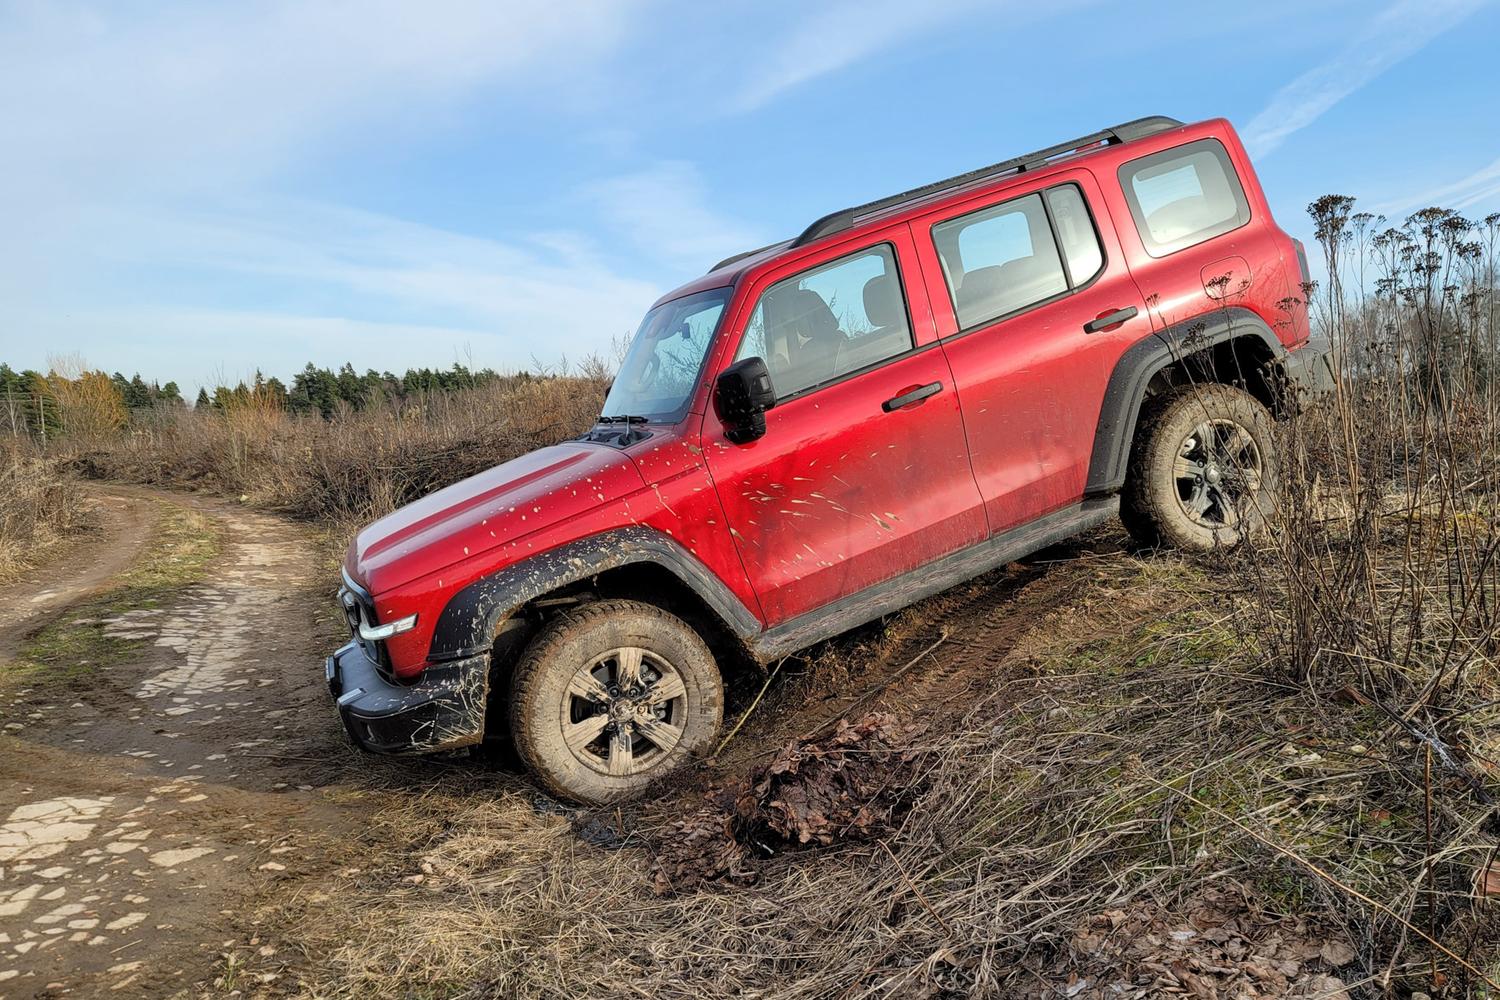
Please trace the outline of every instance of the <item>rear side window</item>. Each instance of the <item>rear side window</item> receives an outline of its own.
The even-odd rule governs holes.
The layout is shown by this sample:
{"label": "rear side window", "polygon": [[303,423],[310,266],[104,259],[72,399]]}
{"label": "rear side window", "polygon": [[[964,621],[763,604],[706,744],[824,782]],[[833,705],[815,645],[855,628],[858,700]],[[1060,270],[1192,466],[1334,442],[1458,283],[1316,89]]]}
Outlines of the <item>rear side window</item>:
{"label": "rear side window", "polygon": [[1128,162],[1120,168],[1120,179],[1130,210],[1147,251],[1158,258],[1246,225],[1251,215],[1242,186],[1225,149],[1217,140],[1205,139]]}
{"label": "rear side window", "polygon": [[1067,291],[1068,286],[1061,259],[1040,194],[1033,194],[936,225],[932,231],[961,329],[968,329]]}
{"label": "rear side window", "polygon": [[937,224],[931,230],[960,329],[967,330],[1053,298],[1089,282],[1103,267],[1103,255],[1098,236],[1081,191],[1074,184],[1064,184]]}
{"label": "rear side window", "polygon": [[914,345],[904,293],[892,246],[882,244],[780,281],[765,291],[756,305],[735,360],[758,356],[766,362],[779,400],[912,350]]}

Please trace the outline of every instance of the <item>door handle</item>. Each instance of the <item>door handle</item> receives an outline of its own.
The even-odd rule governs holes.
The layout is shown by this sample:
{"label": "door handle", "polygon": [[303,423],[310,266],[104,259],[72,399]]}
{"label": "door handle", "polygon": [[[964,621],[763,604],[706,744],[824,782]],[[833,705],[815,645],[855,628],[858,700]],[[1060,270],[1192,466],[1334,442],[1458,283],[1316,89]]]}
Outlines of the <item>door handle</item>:
{"label": "door handle", "polygon": [[1139,314],[1136,307],[1130,306],[1107,313],[1104,313],[1092,320],[1085,323],[1083,327],[1085,333],[1092,333],[1121,325]]}
{"label": "door handle", "polygon": [[923,402],[928,398],[939,393],[943,387],[941,382],[934,382],[924,385],[909,387],[896,396],[889,399],[882,404],[883,411],[888,413]]}

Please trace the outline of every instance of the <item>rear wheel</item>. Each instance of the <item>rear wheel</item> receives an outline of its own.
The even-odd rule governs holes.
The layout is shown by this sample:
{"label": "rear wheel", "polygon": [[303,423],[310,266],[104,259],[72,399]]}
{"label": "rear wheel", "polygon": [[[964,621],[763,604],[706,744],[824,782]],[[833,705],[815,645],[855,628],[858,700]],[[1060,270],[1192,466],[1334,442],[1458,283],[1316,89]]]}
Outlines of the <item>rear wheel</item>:
{"label": "rear wheel", "polygon": [[1278,486],[1278,466],[1271,415],[1261,403],[1243,389],[1219,384],[1203,384],[1176,389],[1150,401],[1141,415],[1121,504],[1121,517],[1131,534],[1143,544],[1202,551],[1235,545],[1260,527],[1274,505]]}
{"label": "rear wheel", "polygon": [[514,672],[510,705],[511,727],[517,751],[539,781],[556,795],[584,802],[604,802],[634,793],[710,746],[722,720],[722,682],[712,656],[702,639],[684,622],[654,606],[627,600],[608,600],[584,605],[553,620],[530,642]]}

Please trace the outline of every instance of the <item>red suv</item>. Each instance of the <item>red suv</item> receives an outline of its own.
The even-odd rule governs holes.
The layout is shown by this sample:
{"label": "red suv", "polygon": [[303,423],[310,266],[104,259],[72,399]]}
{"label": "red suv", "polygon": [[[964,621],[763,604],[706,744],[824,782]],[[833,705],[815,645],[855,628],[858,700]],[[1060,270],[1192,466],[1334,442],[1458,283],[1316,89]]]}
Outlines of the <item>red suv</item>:
{"label": "red suv", "polygon": [[1301,288],[1308,278],[1303,249],[1276,225],[1241,144],[1226,120],[1190,124],[1153,116],[818,219],[796,238],[732,257],[657,302],[643,319],[593,430],[578,439],[542,449],[430,495],[362,529],[347,552],[341,597],[355,639],[327,659],[327,679],[348,732],[363,749],[389,753],[446,750],[508,735],[540,782],[559,796],[595,802],[634,792],[712,745],[723,715],[722,667],[744,654],[762,662],[808,646],[1119,515],[1140,541],[1196,549],[1236,543],[1277,488],[1272,418],[1286,412],[1287,386],[1318,381]]}

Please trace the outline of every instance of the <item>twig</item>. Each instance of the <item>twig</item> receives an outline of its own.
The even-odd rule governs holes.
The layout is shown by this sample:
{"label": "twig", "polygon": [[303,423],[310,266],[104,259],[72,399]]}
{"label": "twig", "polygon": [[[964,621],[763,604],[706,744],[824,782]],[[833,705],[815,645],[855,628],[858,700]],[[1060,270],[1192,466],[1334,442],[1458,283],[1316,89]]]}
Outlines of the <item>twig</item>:
{"label": "twig", "polygon": [[885,841],[881,839],[880,845],[893,862],[898,874],[922,906],[938,923],[946,935],[951,936],[951,930],[943,919],[929,903],[916,885],[907,875],[897,856],[893,853]]}
{"label": "twig", "polygon": [[738,733],[760,702],[772,682],[779,672],[786,659],[784,656],[777,663],[766,679],[753,701],[742,715],[733,728],[724,738],[715,750],[713,757],[717,758],[734,736]]}
{"label": "twig", "polygon": [[866,691],[852,702],[842,707],[837,713],[821,722],[809,732],[809,739],[816,736],[861,705],[884,690],[917,663],[946,641],[949,635],[949,629],[945,626],[941,630],[937,639],[902,666],[890,674],[883,680]]}

